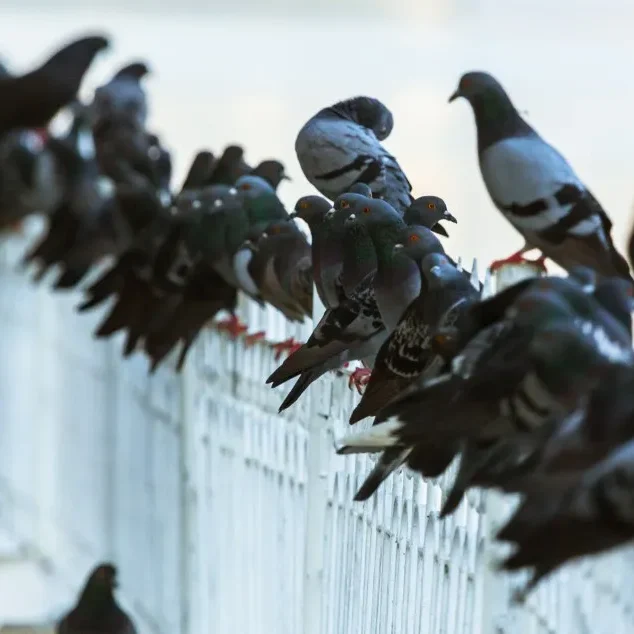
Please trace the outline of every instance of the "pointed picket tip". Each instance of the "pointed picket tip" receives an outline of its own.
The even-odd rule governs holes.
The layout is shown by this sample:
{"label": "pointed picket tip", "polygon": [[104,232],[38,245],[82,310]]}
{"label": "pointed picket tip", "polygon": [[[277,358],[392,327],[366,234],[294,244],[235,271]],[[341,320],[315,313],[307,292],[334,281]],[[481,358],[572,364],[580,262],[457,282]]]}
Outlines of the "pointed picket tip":
{"label": "pointed picket tip", "polygon": [[493,280],[493,287],[495,292],[499,292],[525,279],[535,277],[543,277],[543,270],[527,261],[526,263],[506,264],[495,271],[491,276]]}

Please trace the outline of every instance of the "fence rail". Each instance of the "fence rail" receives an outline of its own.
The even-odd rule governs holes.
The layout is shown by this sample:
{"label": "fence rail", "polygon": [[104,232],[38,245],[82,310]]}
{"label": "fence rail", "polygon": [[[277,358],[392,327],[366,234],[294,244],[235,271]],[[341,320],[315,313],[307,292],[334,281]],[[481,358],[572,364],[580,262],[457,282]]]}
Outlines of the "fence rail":
{"label": "fence rail", "polygon": [[[3,245],[0,280],[0,528],[19,541],[25,554],[49,568],[51,595],[69,603],[97,559],[110,558],[120,567],[122,601],[135,617],[141,633],[198,634],[524,634],[622,634],[634,632],[633,601],[629,585],[634,579],[634,557],[629,550],[569,567],[538,588],[523,607],[510,607],[510,596],[520,577],[501,577],[491,569],[497,554],[490,537],[512,502],[472,491],[454,516],[442,522],[437,517],[449,475],[429,483],[401,470],[367,504],[352,503],[352,496],[371,465],[367,456],[335,456],[333,442],[347,430],[347,416],[356,398],[342,377],[325,376],[284,416],[276,413],[284,393],[270,390],[263,381],[275,366],[272,350],[262,344],[249,348],[210,329],[202,335],[181,377],[165,367],[149,378],[143,358],[120,361],[120,341],[94,342],[90,336],[100,316],[74,314],[77,295],[50,294],[44,287],[34,288],[14,265],[24,245]],[[253,331],[266,330],[271,341],[307,336],[307,328],[287,326],[276,314],[246,304],[242,310]]]}

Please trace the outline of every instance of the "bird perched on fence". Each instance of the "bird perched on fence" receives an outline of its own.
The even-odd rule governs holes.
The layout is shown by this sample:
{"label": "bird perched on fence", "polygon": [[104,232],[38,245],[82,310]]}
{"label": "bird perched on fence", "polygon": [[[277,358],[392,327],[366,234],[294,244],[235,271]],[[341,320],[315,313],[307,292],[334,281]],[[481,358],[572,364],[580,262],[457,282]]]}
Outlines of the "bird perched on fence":
{"label": "bird perched on fence", "polygon": [[426,442],[451,444],[461,441],[492,441],[516,433],[529,433],[540,429],[553,415],[561,419],[582,406],[588,393],[595,389],[602,379],[620,366],[630,367],[634,361],[629,332],[574,279],[544,278],[521,283],[523,289],[517,296],[511,288],[505,295],[513,300],[505,306],[499,296],[473,306],[466,344],[452,362],[450,372],[430,380],[422,379],[420,386],[410,388],[381,411],[375,425],[370,431],[345,438],[340,453],[400,448],[405,451],[424,446]]}
{"label": "bird perched on fence", "polygon": [[377,99],[365,96],[361,96],[339,102],[318,112],[302,127],[296,139],[295,150],[301,167],[307,179],[325,196],[331,200],[350,189],[356,183],[365,183],[371,188],[373,195],[384,199],[402,213],[412,203],[411,185],[395,158],[386,151],[382,144],[392,131],[394,123],[393,115],[384,104]]}
{"label": "bird perched on fence", "polygon": [[122,118],[135,121],[140,129],[145,129],[148,112],[147,96],[140,81],[150,73],[148,65],[143,61],[135,61],[128,64],[118,70],[110,81],[96,89],[90,107],[91,125],[96,126],[104,121]]}
{"label": "bird perched on fence", "polygon": [[0,135],[8,131],[20,128],[37,128],[46,127],[59,110],[73,101],[76,97],[84,76],[97,54],[110,45],[108,39],[99,34],[78,39],[64,46],[53,54],[45,63],[24,75],[0,77]]}
{"label": "bird perched on fence", "polygon": [[449,102],[461,97],[468,101],[473,109],[477,130],[477,142],[479,162],[483,179],[494,204],[525,238],[525,246],[509,258],[494,263],[494,268],[506,262],[519,262],[526,251],[536,248],[546,257],[550,258],[565,269],[578,265],[588,266],[604,276],[616,275],[631,279],[627,263],[614,246],[611,235],[612,223],[604,210],[562,155],[542,138],[520,115],[502,86],[495,78],[485,72],[469,72],[461,77],[457,90],[451,95]]}
{"label": "bird perched on fence", "polygon": [[122,610],[117,601],[114,592],[117,586],[117,570],[111,563],[100,563],[91,573],[84,587],[74,608],[67,613],[59,622],[56,627],[56,634],[95,634],[99,633],[108,634],[136,634],[136,628],[130,617]]}

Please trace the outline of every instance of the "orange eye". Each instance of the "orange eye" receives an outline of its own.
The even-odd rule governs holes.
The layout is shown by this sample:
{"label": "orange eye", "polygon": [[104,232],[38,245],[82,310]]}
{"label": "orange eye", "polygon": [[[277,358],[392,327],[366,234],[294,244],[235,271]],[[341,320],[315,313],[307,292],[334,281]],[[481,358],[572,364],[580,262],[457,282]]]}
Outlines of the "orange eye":
{"label": "orange eye", "polygon": [[419,241],[420,239],[419,235],[413,234],[409,236],[409,242],[415,243]]}
{"label": "orange eye", "polygon": [[428,208],[431,210],[435,209],[436,207],[435,203],[431,202],[429,203],[428,204]]}
{"label": "orange eye", "polygon": [[310,206],[310,204],[308,202],[304,201],[299,204],[299,208],[304,210],[309,208]]}
{"label": "orange eye", "polygon": [[240,186],[240,189],[244,190],[248,190],[251,189],[251,185],[249,183],[245,183]]}
{"label": "orange eye", "polygon": [[345,209],[349,208],[350,206],[350,204],[345,200],[341,200],[340,203],[340,208]]}
{"label": "orange eye", "polygon": [[363,213],[365,214],[369,214],[371,211],[369,207],[364,207],[362,210]]}

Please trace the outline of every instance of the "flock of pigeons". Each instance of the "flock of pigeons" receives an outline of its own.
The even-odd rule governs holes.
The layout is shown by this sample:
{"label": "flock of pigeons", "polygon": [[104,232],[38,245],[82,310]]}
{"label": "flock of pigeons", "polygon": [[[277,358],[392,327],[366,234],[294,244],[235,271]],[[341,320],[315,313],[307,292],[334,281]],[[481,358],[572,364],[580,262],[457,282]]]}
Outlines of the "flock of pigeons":
{"label": "flock of pigeons", "polygon": [[[524,592],[568,560],[628,543],[634,536],[634,362],[631,320],[633,283],[627,261],[613,247],[610,218],[563,157],[522,118],[499,83],[485,72],[466,73],[450,99],[465,98],[475,114],[480,170],[494,204],[525,238],[523,249],[492,267],[522,262],[527,250],[540,249],[539,268],[547,257],[568,271],[568,277],[538,276],[524,280],[490,298],[482,299],[482,284],[459,267],[436,237],[448,235],[442,221],[456,222],[441,197],[413,197],[405,172],[382,145],[393,129],[393,115],[380,101],[363,95],[319,110],[300,130],[294,147],[304,175],[323,196],[307,195],[289,213],[275,192],[286,175],[279,160],[248,166],[240,146],[228,146],[218,158],[207,150],[197,153],[180,191],[171,190],[171,155],[146,127],[147,103],[141,79],[150,71],[142,61],[126,65],[85,104],[76,97],[82,78],[107,38],[86,37],[65,46],[35,71],[16,77],[3,68],[0,80],[0,226],[8,233],[32,212],[46,215],[49,227],[24,260],[39,267],[37,278],[57,266],[56,289],[74,288],[106,256],[111,264],[87,290],[80,312],[112,300],[112,307],[95,334],[98,338],[126,332],[125,356],[142,349],[155,369],[171,351],[180,347],[179,370],[198,333],[221,310],[232,315],[219,325],[235,337],[247,330],[235,315],[238,292],[275,307],[291,321],[311,317],[313,284],[326,310],[307,343],[283,342],[289,355],[266,381],[274,387],[297,378],[279,410],[290,407],[316,378],[353,360],[365,364],[350,377],[363,395],[349,422],[375,417],[373,427],[342,439],[339,453],[378,453],[378,461],[354,499],[367,500],[394,470],[403,464],[429,478],[441,475],[458,454],[461,458],[458,474],[441,515],[453,512],[470,486],[523,494],[523,502],[497,537],[517,547],[501,565],[505,569],[531,568],[533,575]],[[109,610],[116,572],[109,563],[93,570],[77,607],[60,623],[59,633],[85,632],[94,618],[118,631],[135,631],[125,614]],[[73,114],[69,132],[56,138],[46,130],[51,119],[63,107]],[[305,220],[313,236],[310,244],[293,218]]]}

